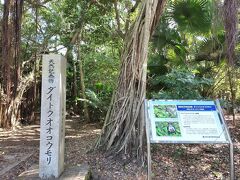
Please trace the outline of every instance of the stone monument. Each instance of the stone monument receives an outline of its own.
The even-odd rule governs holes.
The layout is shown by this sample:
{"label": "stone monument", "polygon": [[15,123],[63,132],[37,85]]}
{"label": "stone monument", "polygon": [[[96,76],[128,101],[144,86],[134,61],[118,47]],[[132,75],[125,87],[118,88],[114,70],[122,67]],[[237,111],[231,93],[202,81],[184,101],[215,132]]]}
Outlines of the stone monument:
{"label": "stone monument", "polygon": [[64,146],[65,140],[65,116],[66,108],[65,110],[66,96],[66,60],[63,56],[54,54],[47,55],[43,55],[42,66],[42,80],[41,113],[40,152],[39,163],[39,174],[40,178],[58,178],[64,170]]}

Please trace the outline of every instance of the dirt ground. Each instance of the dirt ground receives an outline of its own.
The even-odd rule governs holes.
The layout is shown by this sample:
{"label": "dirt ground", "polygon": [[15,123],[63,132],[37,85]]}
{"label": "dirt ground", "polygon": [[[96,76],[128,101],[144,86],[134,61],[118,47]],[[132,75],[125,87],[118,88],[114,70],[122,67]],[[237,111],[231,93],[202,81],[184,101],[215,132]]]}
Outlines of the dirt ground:
{"label": "dirt ground", "polygon": [[[152,178],[158,180],[195,180],[200,179],[204,180],[219,179],[229,179],[229,149],[227,145],[196,145],[156,144],[151,146],[152,160]],[[147,175],[146,169],[147,169],[146,165],[141,166],[134,160],[115,159],[111,157],[107,157],[100,153],[87,153],[94,143],[101,130],[101,126],[98,124],[87,124],[79,120],[78,116],[66,120],[66,144],[65,163],[68,165],[76,165],[84,163],[88,163],[92,171],[93,179],[108,180],[114,179],[125,180],[146,179]],[[39,143],[39,125],[31,125],[20,128],[16,131],[5,131],[0,128],[0,179],[16,179],[19,174],[24,171],[32,165],[38,163]],[[235,171],[236,179],[240,179],[240,119],[238,119],[238,125],[234,128],[230,125],[229,126],[234,144],[234,149]],[[231,124],[230,117],[226,117],[229,123],[228,124]]]}

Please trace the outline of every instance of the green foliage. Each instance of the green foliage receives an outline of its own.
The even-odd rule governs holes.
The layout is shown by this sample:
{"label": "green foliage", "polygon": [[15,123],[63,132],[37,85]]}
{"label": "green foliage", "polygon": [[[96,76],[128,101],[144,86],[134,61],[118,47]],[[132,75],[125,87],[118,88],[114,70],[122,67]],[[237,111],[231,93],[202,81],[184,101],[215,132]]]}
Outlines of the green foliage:
{"label": "green foliage", "polygon": [[215,83],[213,77],[216,77],[217,71],[216,72],[217,66],[221,66],[221,63],[224,58],[224,34],[220,30],[215,34],[210,33],[213,14],[212,12],[212,1],[208,0],[176,0],[170,2],[166,11],[162,18],[159,26],[155,32],[152,40],[150,58],[148,65],[148,97],[151,98],[178,99],[195,99],[208,98]]}
{"label": "green foliage", "polygon": [[193,33],[204,33],[209,31],[211,26],[212,15],[211,10],[211,1],[209,0],[174,0],[170,6],[169,10],[169,14],[172,19],[177,23],[179,29]]}
{"label": "green foliage", "polygon": [[76,97],[75,100],[77,102],[87,102],[90,107],[97,109],[97,108],[101,108],[102,101],[97,97],[97,94],[89,89],[85,91],[87,98],[88,99],[83,99],[79,97]]}
{"label": "green foliage", "polygon": [[215,64],[219,64],[222,60],[223,61],[225,56],[226,52],[225,53],[226,48],[224,45],[225,39],[225,35],[222,31],[217,34],[213,36],[209,37],[203,38],[203,40],[199,42],[199,47],[197,51],[198,51],[195,55],[195,60],[198,61],[211,61],[215,63]]}
{"label": "green foliage", "polygon": [[[83,106],[83,102],[87,102],[89,106],[91,116],[97,119],[103,119],[106,113],[112,94],[116,87],[120,66],[120,55],[123,45],[123,39],[117,32],[115,12],[113,4],[114,0],[99,0],[95,1],[83,0],[51,0],[45,4],[37,5],[30,1],[25,1],[24,6],[24,15],[22,20],[21,45],[21,62],[26,62],[30,59],[22,73],[27,73],[34,69],[35,54],[44,51],[65,55],[68,48],[67,61],[67,105],[68,109],[73,109],[78,113],[82,113]],[[185,99],[197,99],[217,96],[222,92],[229,92],[227,78],[224,78],[226,65],[222,66],[225,56],[225,41],[224,32],[221,25],[211,30],[211,26],[216,24],[212,19],[214,13],[211,0],[173,0],[167,5],[166,12],[161,19],[159,27],[155,30],[150,47],[148,66],[148,81],[147,92],[148,98]],[[120,15],[120,28],[125,34],[125,23],[130,19],[129,28],[138,11],[128,14],[128,11],[136,1],[126,0],[117,1]],[[80,59],[83,65],[84,81],[86,88],[86,99],[81,98],[79,65]],[[77,31],[80,31],[79,42],[74,44],[71,43],[73,36]],[[170,117],[170,114],[160,114],[164,112],[158,109],[156,110],[159,117]],[[236,59],[240,57],[240,47],[238,43],[236,50],[237,54]],[[37,68],[37,74],[38,82],[40,82],[40,72]],[[1,2],[0,7],[0,16],[3,12],[3,6]],[[237,99],[240,99],[239,91],[237,91]],[[78,48],[80,51],[80,57],[77,57]],[[216,1],[218,6],[222,4]],[[219,83],[217,79],[223,79]],[[75,93],[74,84],[77,88]],[[218,21],[222,20],[216,16]],[[214,81],[211,79],[215,77]]]}
{"label": "green foliage", "polygon": [[[50,8],[58,13],[62,23],[61,26],[56,33],[58,34],[58,38],[54,39],[57,47],[59,43],[68,49],[67,59],[68,63],[67,70],[67,105],[69,109],[73,109],[77,113],[82,113],[83,105],[83,101],[88,103],[91,119],[99,120],[104,117],[108,107],[113,90],[116,84],[116,79],[118,74],[119,60],[119,50],[122,44],[122,38],[113,35],[113,29],[112,25],[115,19],[115,15],[113,12],[113,5],[107,1],[103,0],[97,1],[61,0],[55,5],[50,3]],[[80,59],[82,62],[84,77],[84,81],[86,89],[86,99],[81,98],[83,93],[80,90],[80,72],[79,63]],[[72,38],[78,30],[80,33],[79,37],[80,39],[80,43],[71,44]],[[77,92],[73,95],[74,86],[77,86]],[[80,50],[80,57],[77,56],[78,50],[78,45]]]}
{"label": "green foliage", "polygon": [[164,57],[169,60],[175,61],[176,64],[184,62],[187,53],[186,42],[181,36],[182,36],[180,32],[175,28],[171,28],[171,22],[169,22],[167,16],[166,18],[166,15],[161,18],[160,25],[159,25],[154,33],[152,40],[152,48],[154,53],[150,55],[152,56],[156,56],[157,55],[156,51],[157,52],[162,54],[158,54],[158,58],[160,56],[159,55]]}
{"label": "green foliage", "polygon": [[213,84],[213,80],[206,78],[202,77],[202,78],[195,76],[195,74],[191,72],[185,70],[181,70],[173,69],[171,72],[165,75],[161,76],[157,76],[157,77],[152,79],[151,82],[152,84],[157,83],[162,83],[164,88],[161,90],[157,92],[156,91],[151,94],[152,98],[169,99],[198,99],[202,98],[200,91],[205,87],[211,86]]}
{"label": "green foliage", "polygon": [[84,54],[84,59],[86,59],[85,64],[84,62],[85,76],[85,81],[88,89],[91,89],[91,91],[95,92],[97,96],[101,103],[98,106],[96,113],[99,113],[104,116],[111,100],[112,94],[116,86],[117,79],[118,75],[119,66],[118,53],[115,49],[112,49],[112,47],[105,46],[104,50],[103,48],[101,52],[101,53],[95,51],[91,51],[87,54]]}

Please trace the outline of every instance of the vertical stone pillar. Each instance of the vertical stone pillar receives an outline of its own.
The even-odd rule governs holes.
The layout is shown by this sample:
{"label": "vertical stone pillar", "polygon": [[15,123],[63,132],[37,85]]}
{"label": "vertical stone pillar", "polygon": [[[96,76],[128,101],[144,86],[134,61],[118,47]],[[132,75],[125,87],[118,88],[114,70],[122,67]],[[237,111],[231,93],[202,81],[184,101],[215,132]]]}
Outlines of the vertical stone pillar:
{"label": "vertical stone pillar", "polygon": [[42,66],[42,79],[41,112],[40,152],[39,163],[39,176],[42,178],[58,178],[63,171],[64,167],[65,127],[66,98],[66,59],[60,55],[51,54],[49,55],[43,55]]}

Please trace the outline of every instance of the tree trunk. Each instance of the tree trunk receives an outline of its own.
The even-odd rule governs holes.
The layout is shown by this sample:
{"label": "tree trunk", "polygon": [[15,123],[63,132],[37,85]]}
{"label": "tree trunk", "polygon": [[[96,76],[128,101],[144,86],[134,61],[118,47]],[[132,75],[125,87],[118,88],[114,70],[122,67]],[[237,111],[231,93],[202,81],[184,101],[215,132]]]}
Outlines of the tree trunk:
{"label": "tree trunk", "polygon": [[[76,63],[74,60],[73,65],[73,86],[72,90],[73,92],[72,96],[75,97],[77,97],[77,70]],[[75,101],[73,107],[75,113],[77,110],[77,101]]]}
{"label": "tree trunk", "polygon": [[225,31],[227,50],[226,48],[227,59],[230,66],[234,66],[236,57],[235,56],[235,50],[237,39],[237,33],[238,15],[238,4],[237,0],[224,0],[224,16],[225,20],[224,21]]}
{"label": "tree trunk", "polygon": [[96,147],[109,152],[116,153],[124,152],[131,155],[136,154],[138,158],[143,158],[143,151],[144,121],[144,114],[143,110],[146,90],[146,78],[147,64],[148,44],[151,36],[159,20],[166,2],[166,0],[144,0],[142,4],[138,17],[125,39],[125,44],[121,58],[122,62],[120,75],[119,76],[117,89],[113,96],[112,101],[107,114],[100,138],[96,144]]}
{"label": "tree trunk", "polygon": [[87,99],[86,95],[85,91],[86,92],[84,80],[84,78],[83,65],[81,56],[80,47],[80,41],[78,38],[78,42],[77,47],[78,45],[77,52],[78,50],[77,54],[79,55],[77,55],[79,63],[80,79],[80,83],[81,95],[84,100],[83,103],[84,117],[87,122],[90,122],[89,112],[88,110],[88,106],[86,100]]}
{"label": "tree trunk", "polygon": [[[32,106],[32,110],[31,114],[30,119],[31,122],[35,122],[36,120],[35,112],[36,110],[37,100],[40,99],[40,96],[37,95],[39,95],[37,90],[39,89],[37,89],[38,83],[37,74],[39,71],[39,65],[37,64],[38,62],[37,50],[35,48],[34,60],[35,58],[34,65],[34,80],[32,102],[33,102]],[[38,12],[39,0],[36,0],[35,9],[35,40],[36,42],[35,45],[37,49],[38,35]]]}
{"label": "tree trunk", "polygon": [[[2,114],[1,119],[3,128],[9,128],[15,124],[17,119],[18,114],[19,106],[15,106],[17,102],[15,102],[17,95],[17,89],[19,81],[20,73],[19,56],[20,58],[20,40],[21,24],[23,4],[23,0],[5,0],[4,5],[3,21],[2,34],[2,74],[2,85],[3,93],[7,97],[3,100],[1,97]],[[16,108],[13,112],[13,108]]]}
{"label": "tree trunk", "polygon": [[236,123],[235,110],[236,93],[237,92],[236,89],[236,81],[235,77],[236,73],[235,71],[237,71],[232,67],[228,67],[227,72],[228,79],[230,91],[231,97],[230,96],[231,102],[231,108],[230,108],[232,116],[233,116],[233,124],[235,127]]}
{"label": "tree trunk", "polygon": [[234,77],[235,75],[235,68],[234,68],[236,60],[235,51],[236,44],[237,40],[237,35],[238,31],[237,27],[238,23],[238,4],[237,0],[225,0],[224,3],[224,15],[225,21],[224,21],[226,41],[226,48],[227,46],[226,52],[226,56],[229,65],[227,73],[228,74],[230,91],[231,95],[231,103],[232,107],[231,109],[233,117],[233,123],[235,126],[235,110],[234,112],[235,107],[236,87],[236,81]]}

